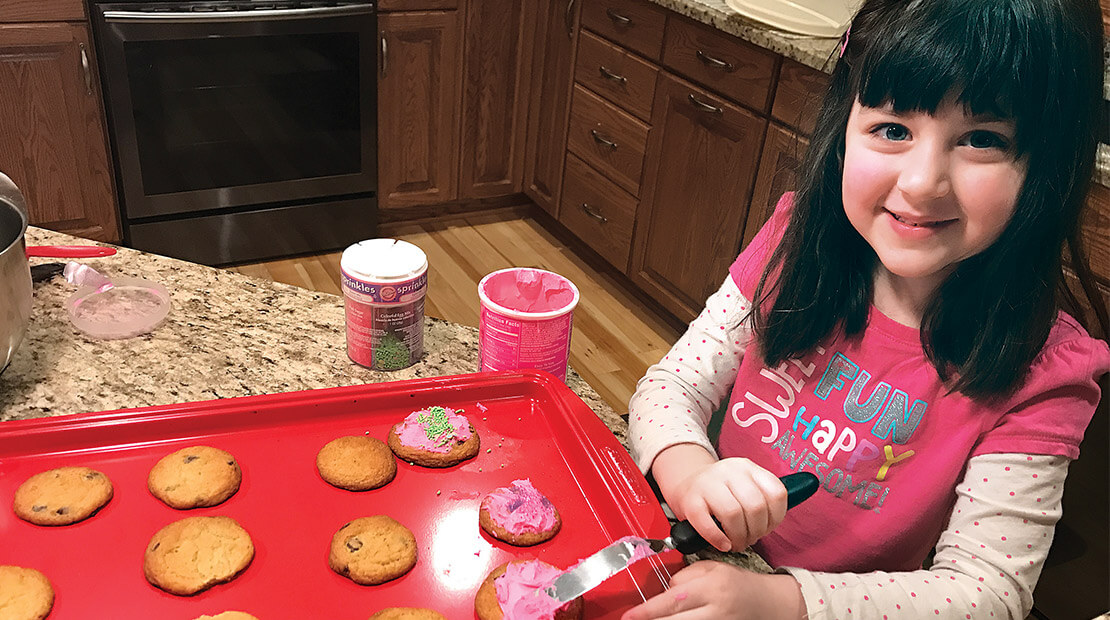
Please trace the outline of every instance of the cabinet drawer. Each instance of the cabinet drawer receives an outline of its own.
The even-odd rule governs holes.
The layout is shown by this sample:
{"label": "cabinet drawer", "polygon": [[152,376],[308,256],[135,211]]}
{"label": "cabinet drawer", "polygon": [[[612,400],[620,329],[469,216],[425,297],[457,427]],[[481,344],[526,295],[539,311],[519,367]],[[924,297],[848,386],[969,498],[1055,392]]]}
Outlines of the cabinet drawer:
{"label": "cabinet drawer", "polygon": [[568,149],[596,168],[628,192],[638,196],[642,172],[643,160],[649,128],[646,124],[610,104],[580,85],[575,85],[573,96],[568,137]]}
{"label": "cabinet drawer", "polygon": [[580,37],[575,74],[576,81],[620,107],[645,121],[649,121],[658,71],[656,67],[588,32],[583,32]]}
{"label": "cabinet drawer", "polygon": [[567,154],[559,220],[591,248],[620,270],[626,271],[631,245],[631,240],[638,200],[596,171],[573,154]]}
{"label": "cabinet drawer", "polygon": [[675,15],[667,24],[663,56],[663,63],[678,73],[715,91],[734,101],[761,112],[767,112],[776,62],[778,56],[768,50],[747,43],[713,28]]}
{"label": "cabinet drawer", "polygon": [[782,65],[772,109],[772,117],[797,129],[808,135],[812,133],[816,119],[829,78],[826,74],[789,59],[784,59]]}
{"label": "cabinet drawer", "polygon": [[623,47],[634,51],[655,61],[659,61],[664,35],[664,29],[667,18],[667,10],[642,0],[584,0],[581,15],[582,26],[611,40]]}

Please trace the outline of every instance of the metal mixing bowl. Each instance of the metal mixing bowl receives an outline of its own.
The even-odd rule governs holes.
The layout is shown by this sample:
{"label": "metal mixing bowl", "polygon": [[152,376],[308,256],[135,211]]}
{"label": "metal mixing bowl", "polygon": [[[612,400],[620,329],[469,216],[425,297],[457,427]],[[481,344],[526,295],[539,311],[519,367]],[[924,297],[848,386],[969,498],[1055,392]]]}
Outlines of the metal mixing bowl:
{"label": "metal mixing bowl", "polygon": [[32,304],[32,283],[26,253],[25,234],[28,223],[28,216],[22,194],[10,178],[0,173],[0,325],[0,373],[6,368],[23,339],[30,319]]}

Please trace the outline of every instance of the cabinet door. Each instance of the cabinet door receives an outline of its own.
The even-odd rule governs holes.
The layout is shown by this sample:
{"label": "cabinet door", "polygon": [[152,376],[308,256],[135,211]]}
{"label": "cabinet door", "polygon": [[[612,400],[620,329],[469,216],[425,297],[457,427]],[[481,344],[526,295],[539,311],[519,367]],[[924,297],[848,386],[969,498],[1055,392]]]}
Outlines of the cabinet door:
{"label": "cabinet door", "polygon": [[688,322],[701,310],[708,295],[718,288],[739,251],[766,121],[669,74],[661,74],[656,96],[641,205],[637,216],[631,278],[681,319]]}
{"label": "cabinet door", "polygon": [[751,204],[745,226],[742,245],[746,246],[770,217],[779,199],[785,192],[795,190],[805,151],[808,147],[808,140],[782,127],[772,123],[767,129]]}
{"label": "cabinet door", "polygon": [[577,32],[578,13],[582,0],[540,0],[537,25],[539,29],[532,56],[532,91],[529,100],[529,117],[524,176],[524,192],[541,207],[553,216],[558,216],[559,194],[562,182]]}
{"label": "cabinet door", "polygon": [[12,178],[25,195],[32,224],[92,239],[115,242],[120,238],[97,79],[93,71],[88,31],[83,25],[58,22],[0,26],[0,125],[0,170]]}
{"label": "cabinet door", "polygon": [[459,126],[460,27],[458,10],[442,12],[386,13],[379,15],[380,34],[378,95],[379,203],[382,207],[399,207],[449,202],[457,197]]}
{"label": "cabinet door", "polygon": [[477,198],[505,195],[520,192],[523,172],[530,64],[530,40],[535,26],[533,1],[507,0],[483,0],[468,3],[466,13],[462,115],[462,145],[460,153],[460,197]]}

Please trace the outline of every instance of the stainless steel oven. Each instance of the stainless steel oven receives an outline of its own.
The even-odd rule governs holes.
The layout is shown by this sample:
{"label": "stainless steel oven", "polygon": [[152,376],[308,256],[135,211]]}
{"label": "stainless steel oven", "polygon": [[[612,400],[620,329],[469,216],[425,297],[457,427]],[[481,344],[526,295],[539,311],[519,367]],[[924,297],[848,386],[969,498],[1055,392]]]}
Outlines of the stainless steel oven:
{"label": "stainless steel oven", "polygon": [[376,228],[376,16],[373,2],[224,0],[181,2],[93,2],[92,7],[124,225],[125,243],[137,248],[210,264],[218,264],[337,248],[373,235]]}

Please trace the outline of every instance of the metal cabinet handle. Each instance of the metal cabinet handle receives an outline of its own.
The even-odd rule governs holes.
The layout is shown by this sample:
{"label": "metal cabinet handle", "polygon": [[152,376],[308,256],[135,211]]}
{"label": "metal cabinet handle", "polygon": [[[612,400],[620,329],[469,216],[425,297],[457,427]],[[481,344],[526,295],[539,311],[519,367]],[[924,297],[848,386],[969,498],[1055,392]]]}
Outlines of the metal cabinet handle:
{"label": "metal cabinet handle", "polygon": [[617,13],[611,8],[606,9],[607,14],[616,24],[624,26],[633,26],[633,21],[632,19]]}
{"label": "metal cabinet handle", "polygon": [[568,37],[573,39],[574,35],[574,31],[573,8],[576,0],[568,0],[565,16],[565,20]]}
{"label": "metal cabinet handle", "polygon": [[599,221],[599,222],[603,224],[608,222],[608,219],[599,213],[593,210],[588,203],[582,203],[580,207],[588,216]]}
{"label": "metal cabinet handle", "polygon": [[602,77],[609,80],[624,84],[628,81],[626,77],[612,72],[602,65],[599,65],[599,72]]}
{"label": "metal cabinet handle", "polygon": [[595,141],[600,144],[604,145],[608,147],[612,150],[616,150],[618,147],[617,143],[605,138],[595,129],[590,130],[591,135]]}
{"label": "metal cabinet handle", "polygon": [[700,50],[696,50],[696,57],[708,66],[720,69],[722,69],[727,72],[731,72],[734,70],[734,66],[729,62],[717,59],[704,53]]}
{"label": "metal cabinet handle", "polygon": [[690,102],[698,108],[706,112],[717,114],[723,114],[722,108],[706,103],[702,101],[692,93],[688,95],[688,97]]}
{"label": "metal cabinet handle", "polygon": [[383,78],[386,76],[388,60],[388,47],[386,34],[383,30],[380,34],[381,42],[381,54],[382,58],[381,63],[381,75]]}
{"label": "metal cabinet handle", "polygon": [[92,95],[92,80],[91,69],[86,46],[83,42],[79,45],[80,53],[80,58],[81,66],[83,71],[86,90],[86,95]]}

